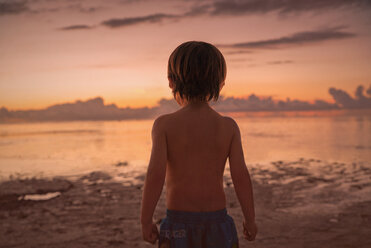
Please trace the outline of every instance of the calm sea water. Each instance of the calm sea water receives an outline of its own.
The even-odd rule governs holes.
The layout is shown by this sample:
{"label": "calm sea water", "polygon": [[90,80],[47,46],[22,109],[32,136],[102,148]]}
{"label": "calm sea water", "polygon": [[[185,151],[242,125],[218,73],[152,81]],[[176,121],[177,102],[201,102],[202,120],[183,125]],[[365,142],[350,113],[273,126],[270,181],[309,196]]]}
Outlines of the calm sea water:
{"label": "calm sea water", "polygon": [[[145,171],[150,154],[151,146],[151,139],[150,134],[153,120],[131,120],[127,121],[109,121],[11,124],[0,124],[0,179],[7,179],[10,175],[23,177],[38,176],[73,175],[96,170],[111,170],[117,162],[129,162],[123,170],[141,172]],[[346,163],[364,161],[371,162],[371,109],[361,111],[294,112],[278,113],[235,113],[231,114],[240,126],[246,162],[251,166],[280,160],[285,161],[291,161],[301,159],[317,159],[332,162],[342,162]]]}

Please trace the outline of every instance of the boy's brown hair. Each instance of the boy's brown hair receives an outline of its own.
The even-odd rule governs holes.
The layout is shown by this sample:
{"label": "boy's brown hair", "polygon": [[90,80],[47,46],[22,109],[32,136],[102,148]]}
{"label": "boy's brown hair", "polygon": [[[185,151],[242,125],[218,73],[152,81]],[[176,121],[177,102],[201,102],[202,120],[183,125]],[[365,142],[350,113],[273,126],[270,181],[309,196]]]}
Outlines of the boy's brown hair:
{"label": "boy's brown hair", "polygon": [[189,101],[209,101],[212,99],[217,100],[219,96],[220,84],[225,81],[226,75],[226,65],[225,60],[221,52],[213,45],[205,42],[193,41],[189,41],[178,46],[172,53],[169,58],[168,65],[168,77],[175,85],[173,91],[174,97],[178,91],[180,96],[180,97]]}

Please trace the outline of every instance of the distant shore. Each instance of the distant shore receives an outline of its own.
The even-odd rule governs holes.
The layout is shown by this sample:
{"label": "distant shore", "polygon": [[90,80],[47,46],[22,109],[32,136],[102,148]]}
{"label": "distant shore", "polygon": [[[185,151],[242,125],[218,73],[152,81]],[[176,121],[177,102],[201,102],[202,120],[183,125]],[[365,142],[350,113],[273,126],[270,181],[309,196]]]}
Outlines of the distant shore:
{"label": "distant shore", "polygon": [[[371,165],[363,163],[329,163],[312,159],[301,159],[297,161],[276,161],[269,164],[253,166],[250,170],[253,180],[259,231],[256,241],[250,243],[242,239],[242,215],[228,171],[225,174],[225,188],[228,212],[234,219],[238,229],[241,247],[371,247],[371,173]],[[16,179],[0,183],[0,241],[1,247],[151,247],[142,241],[139,220],[140,204],[144,175],[136,176],[131,183],[124,183],[117,179],[129,175],[118,175],[112,176],[104,172],[93,172],[77,178],[62,177],[51,179]],[[164,194],[160,198],[154,217],[157,222],[164,217],[166,208]]]}
{"label": "distant shore", "polygon": [[[120,111],[126,113],[123,115],[115,115],[111,113],[105,113],[97,117],[94,110],[92,115],[85,116],[80,113],[75,113],[71,116],[66,117],[61,114],[49,113],[45,110],[24,110],[10,111],[5,108],[0,109],[0,125],[17,124],[57,123],[74,122],[93,122],[116,121],[130,121],[153,120],[160,115],[175,111],[179,108],[175,105],[174,108],[162,110],[157,107],[150,108],[144,107],[137,111],[140,114],[135,114],[136,110],[131,108],[121,109]],[[233,117],[246,117],[250,118],[259,117],[330,117],[355,116],[369,116],[371,112],[371,108],[340,108],[310,109],[297,109],[260,109],[240,110],[226,109],[222,111],[215,109],[223,115],[227,115]],[[7,115],[1,116],[1,111]],[[32,112],[34,114],[27,114],[28,111]],[[54,116],[58,116],[58,118],[54,118]]]}

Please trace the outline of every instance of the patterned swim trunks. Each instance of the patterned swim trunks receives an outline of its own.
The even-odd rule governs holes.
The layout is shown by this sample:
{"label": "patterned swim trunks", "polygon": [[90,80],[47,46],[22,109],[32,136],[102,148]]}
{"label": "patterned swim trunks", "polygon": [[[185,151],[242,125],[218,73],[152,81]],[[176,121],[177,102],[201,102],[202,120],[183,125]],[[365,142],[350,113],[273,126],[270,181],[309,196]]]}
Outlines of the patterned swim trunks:
{"label": "patterned swim trunks", "polygon": [[212,212],[188,212],[171,210],[167,210],[166,218],[161,221],[159,243],[159,248],[208,248],[238,248],[238,238],[236,228],[233,219],[227,213],[227,209],[223,209]]}

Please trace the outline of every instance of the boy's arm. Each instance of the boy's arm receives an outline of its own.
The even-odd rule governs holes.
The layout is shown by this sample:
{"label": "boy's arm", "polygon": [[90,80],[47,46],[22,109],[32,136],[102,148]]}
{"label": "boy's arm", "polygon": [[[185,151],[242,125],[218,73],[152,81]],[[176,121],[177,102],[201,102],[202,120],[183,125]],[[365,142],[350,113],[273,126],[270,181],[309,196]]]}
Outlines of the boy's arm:
{"label": "boy's arm", "polygon": [[153,125],[152,132],[152,148],[150,160],[145,181],[142,199],[141,210],[141,224],[147,224],[152,223],[153,214],[162,191],[165,179],[166,172],[167,156],[167,148],[165,130],[163,126],[163,121],[161,117],[160,117],[155,120]]}
{"label": "boy's arm", "polygon": [[229,157],[230,171],[236,194],[241,206],[246,222],[255,222],[255,215],[252,184],[249,173],[244,160],[244,156],[241,141],[241,137],[239,128],[236,122],[231,118],[233,129],[233,134],[229,153]]}

